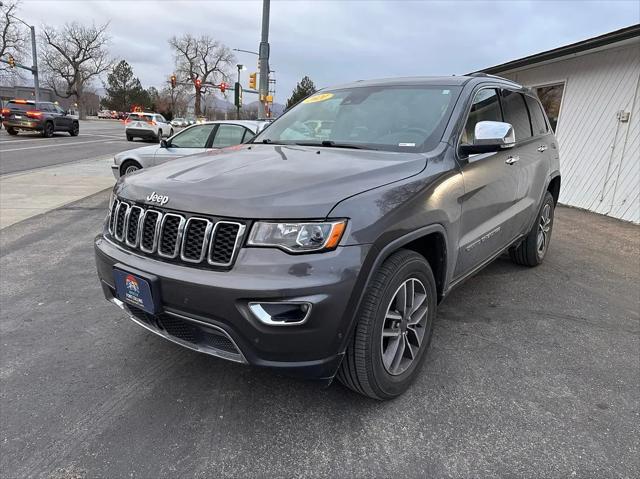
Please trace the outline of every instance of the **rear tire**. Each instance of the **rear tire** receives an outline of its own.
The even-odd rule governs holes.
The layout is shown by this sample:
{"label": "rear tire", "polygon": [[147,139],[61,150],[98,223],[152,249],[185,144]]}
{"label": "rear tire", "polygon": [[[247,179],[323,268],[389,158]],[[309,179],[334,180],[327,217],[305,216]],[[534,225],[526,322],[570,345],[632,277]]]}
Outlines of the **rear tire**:
{"label": "rear tire", "polygon": [[509,253],[510,257],[516,264],[533,267],[542,263],[549,247],[553,225],[555,203],[552,194],[547,191],[533,227],[524,239],[516,246],[509,249]]}
{"label": "rear tire", "polygon": [[429,264],[424,257],[411,250],[400,250],[388,258],[374,275],[368,287],[359,310],[355,330],[336,377],[341,383],[356,392],[377,400],[389,400],[404,393],[418,374],[425,359],[431,338],[436,311],[437,290],[432,271]]}
{"label": "rear tire", "polygon": [[42,133],[43,138],[49,138],[53,137],[54,131],[54,126],[52,122],[46,122],[44,126]]}
{"label": "rear tire", "polygon": [[69,132],[70,136],[74,137],[79,135],[79,123],[75,122],[74,122],[70,131]]}
{"label": "rear tire", "polygon": [[133,137],[129,135],[126,136],[127,141],[133,141]]}
{"label": "rear tire", "polygon": [[18,130],[12,127],[7,127],[6,130],[8,134],[14,136],[18,135]]}

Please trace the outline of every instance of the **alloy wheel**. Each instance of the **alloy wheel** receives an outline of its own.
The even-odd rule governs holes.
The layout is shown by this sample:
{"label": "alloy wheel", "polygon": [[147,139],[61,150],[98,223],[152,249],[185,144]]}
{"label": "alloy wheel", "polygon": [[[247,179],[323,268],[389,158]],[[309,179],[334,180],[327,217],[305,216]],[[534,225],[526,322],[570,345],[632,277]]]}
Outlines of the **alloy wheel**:
{"label": "alloy wheel", "polygon": [[551,206],[547,202],[544,206],[540,216],[538,225],[537,244],[537,251],[539,256],[541,257],[545,254],[549,241],[550,232],[551,228]]}
{"label": "alloy wheel", "polygon": [[138,167],[134,165],[131,165],[126,168],[125,169],[125,175],[127,175],[134,172],[139,170],[139,168]]}
{"label": "alloy wheel", "polygon": [[385,370],[392,375],[399,375],[406,371],[417,358],[423,342],[427,320],[428,305],[426,288],[422,282],[416,278],[409,278],[397,289],[388,306],[383,323],[381,342],[382,360]]}

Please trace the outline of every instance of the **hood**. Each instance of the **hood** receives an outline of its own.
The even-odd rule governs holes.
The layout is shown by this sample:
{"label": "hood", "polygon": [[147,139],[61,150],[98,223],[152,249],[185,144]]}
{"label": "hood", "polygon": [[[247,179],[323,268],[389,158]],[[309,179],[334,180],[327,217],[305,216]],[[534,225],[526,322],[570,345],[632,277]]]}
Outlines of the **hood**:
{"label": "hood", "polygon": [[159,144],[155,144],[147,146],[140,147],[128,150],[115,154],[116,159],[131,157],[142,156],[149,156],[153,157],[157,151],[160,147]]}
{"label": "hood", "polygon": [[126,176],[117,185],[116,192],[120,197],[149,204],[146,198],[154,192],[159,196],[168,197],[164,208],[216,216],[253,219],[285,219],[324,218],[339,201],[362,192],[415,175],[424,169],[426,162],[425,154],[311,147],[291,145],[243,145],[190,156]]}

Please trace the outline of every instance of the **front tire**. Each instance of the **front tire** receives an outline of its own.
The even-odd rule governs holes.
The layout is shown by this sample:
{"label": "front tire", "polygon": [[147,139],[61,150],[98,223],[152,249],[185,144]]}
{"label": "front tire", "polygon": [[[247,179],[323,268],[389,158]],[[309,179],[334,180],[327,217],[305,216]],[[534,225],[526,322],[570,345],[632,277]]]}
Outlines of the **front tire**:
{"label": "front tire", "polygon": [[524,239],[516,246],[509,249],[509,253],[510,257],[516,264],[533,267],[542,263],[549,247],[553,225],[555,203],[552,194],[547,191],[533,227]]}
{"label": "front tire", "polygon": [[79,123],[75,122],[74,122],[70,131],[69,132],[70,136],[74,137],[79,135]]}
{"label": "front tire", "polygon": [[7,127],[6,130],[8,134],[14,136],[18,135],[18,130],[12,127]]}
{"label": "front tire", "polygon": [[340,382],[356,392],[378,400],[387,400],[398,396],[406,391],[421,369],[431,339],[436,310],[437,291],[434,277],[429,264],[423,256],[411,250],[400,250],[389,257],[375,274],[368,288],[360,308],[354,333],[338,372],[337,377]]}
{"label": "front tire", "polygon": [[121,165],[120,170],[121,176],[124,176],[135,172],[141,169],[142,169],[141,165],[136,162],[137,161],[131,160],[127,160]]}
{"label": "front tire", "polygon": [[170,131],[169,136],[169,138],[173,136],[174,134],[174,132],[173,127]]}
{"label": "front tire", "polygon": [[162,139],[162,131],[163,130],[159,129],[157,134],[156,141],[159,143]]}

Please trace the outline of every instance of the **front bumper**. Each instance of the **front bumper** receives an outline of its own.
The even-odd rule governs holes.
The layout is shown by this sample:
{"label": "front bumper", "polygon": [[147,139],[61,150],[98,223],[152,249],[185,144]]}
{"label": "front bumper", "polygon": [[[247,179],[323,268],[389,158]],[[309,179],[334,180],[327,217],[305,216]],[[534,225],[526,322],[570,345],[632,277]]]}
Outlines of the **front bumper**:
{"label": "front bumper", "polygon": [[[342,348],[352,320],[349,306],[359,290],[356,286],[369,245],[341,247],[332,252],[293,256],[276,249],[262,248],[241,248],[232,271],[216,271],[168,263],[131,253],[100,236],[95,239],[96,262],[105,297],[114,302],[115,287],[113,273],[114,266],[157,277],[162,311],[155,318],[133,308],[127,308],[135,321],[153,332],[182,345],[206,353],[254,365],[270,367],[301,377],[319,379],[331,379],[337,370],[343,354]],[[248,305],[253,301],[305,301],[313,305],[307,322],[298,326],[269,326],[262,323],[250,312]],[[211,348],[208,335],[217,332],[227,336],[237,349],[236,356],[226,356]],[[193,335],[180,333],[185,326]],[[175,326],[174,321],[182,322],[180,327]],[[233,349],[227,348],[226,352],[234,353]]]}

